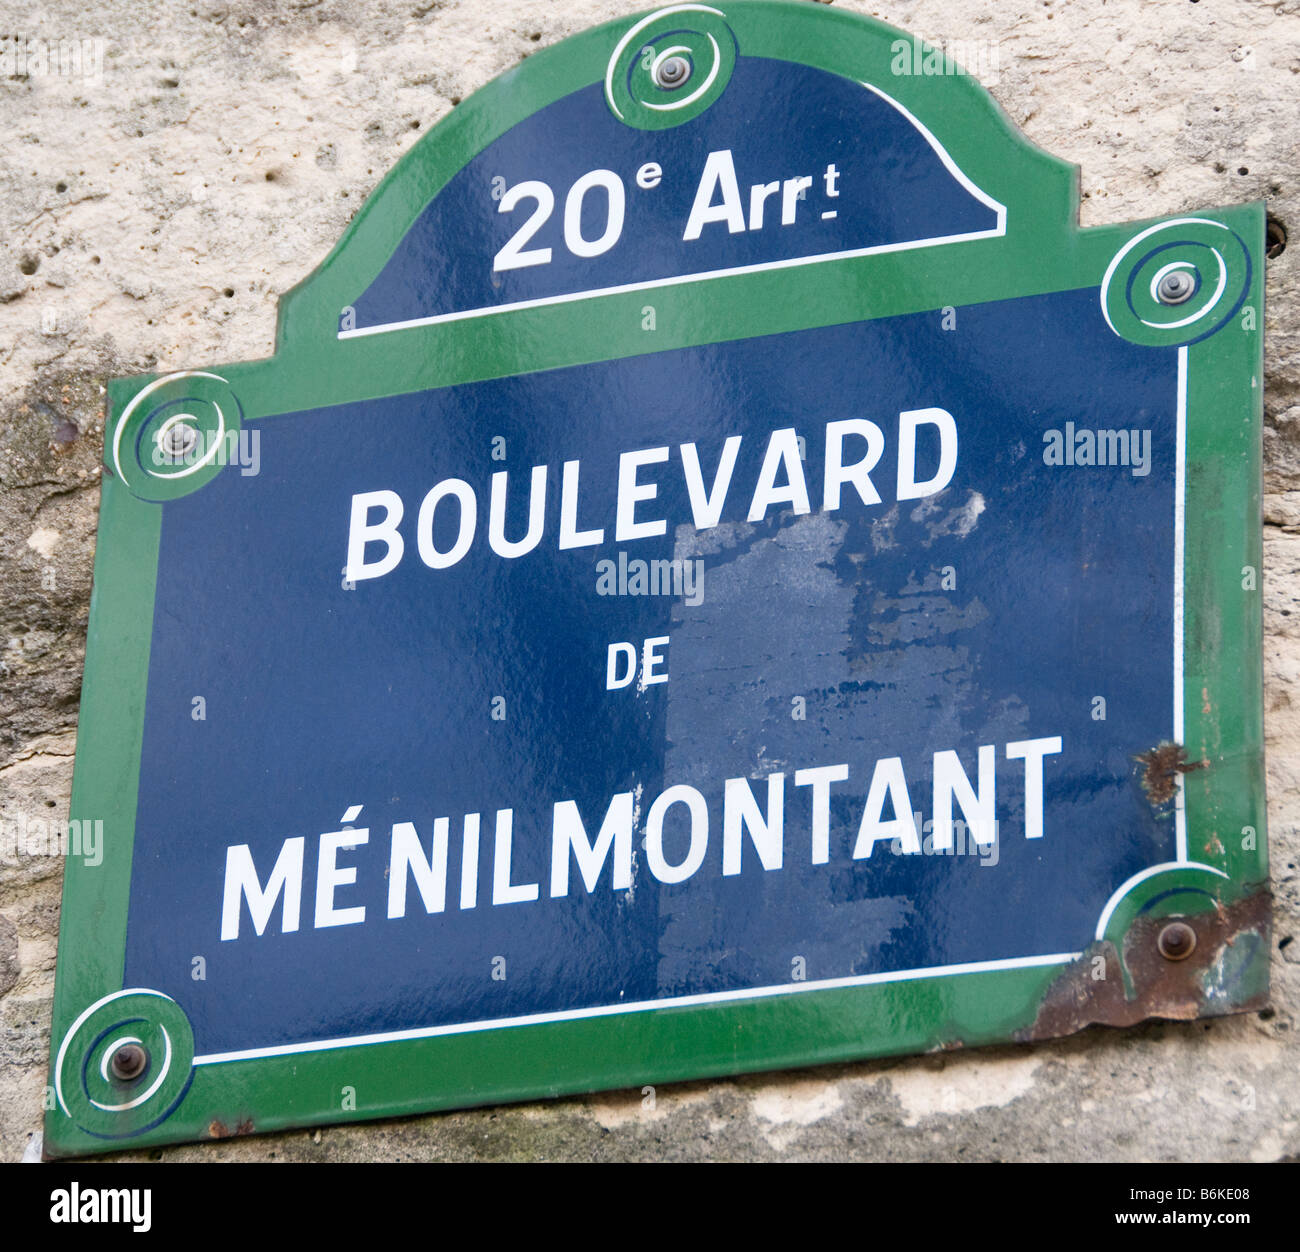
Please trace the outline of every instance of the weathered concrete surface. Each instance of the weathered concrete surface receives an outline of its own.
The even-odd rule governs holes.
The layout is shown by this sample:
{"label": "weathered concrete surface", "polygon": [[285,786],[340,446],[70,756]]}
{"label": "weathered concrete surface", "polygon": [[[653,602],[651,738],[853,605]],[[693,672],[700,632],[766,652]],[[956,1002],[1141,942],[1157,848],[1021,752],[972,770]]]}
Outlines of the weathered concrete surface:
{"label": "weathered concrete surface", "polygon": [[[0,383],[0,816],[66,816],[94,541],[104,378],[260,356],[271,352],[277,296],[311,271],[397,156],[459,100],[530,52],[607,18],[648,6],[616,0],[421,0],[366,6],[334,0],[185,0],[0,3],[1,29],[30,37],[104,40],[99,79],[34,73],[0,79]],[[650,1108],[639,1092],[179,1148],[162,1154],[175,1159],[625,1159],[1269,1159],[1300,1155],[1300,873],[1300,310],[1295,279],[1299,244],[1268,263],[1265,584],[1270,816],[1276,901],[1273,1011],[1232,1020],[1095,1031],[1060,1043],[661,1088]],[[1267,196],[1277,218],[1300,231],[1300,4],[1217,0],[1037,0],[995,5],[982,0],[901,0],[884,4],[840,3],[936,40],[983,40],[998,62],[982,77],[1033,140],[1082,167],[1082,220],[1088,226]],[[57,859],[26,856],[0,864],[0,1159],[18,1159],[41,1120],[60,881]]]}

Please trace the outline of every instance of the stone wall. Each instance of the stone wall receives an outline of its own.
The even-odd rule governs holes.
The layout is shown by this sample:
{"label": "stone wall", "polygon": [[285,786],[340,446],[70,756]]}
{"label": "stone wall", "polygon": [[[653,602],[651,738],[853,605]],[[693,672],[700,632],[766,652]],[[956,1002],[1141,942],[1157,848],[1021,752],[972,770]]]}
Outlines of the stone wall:
{"label": "stone wall", "polygon": [[[67,817],[95,537],[105,378],[269,355],[278,295],[308,275],[398,156],[463,97],[545,45],[646,4],[616,0],[418,0],[369,5],[341,0],[179,0],[0,3],[1,29],[45,41],[91,41],[73,74],[35,65],[0,69],[0,212],[0,818]],[[1270,1159],[1300,1155],[1300,941],[1300,635],[1300,323],[1295,280],[1299,244],[1268,261],[1264,543],[1269,811],[1276,906],[1272,1010],[1213,1022],[1092,1030],[1062,1043],[871,1063],[661,1088],[651,1110],[639,1091],[167,1149],[166,1158],[385,1159]],[[936,41],[977,41],[982,81],[1032,140],[1080,167],[1085,226],[1264,198],[1281,227],[1300,224],[1300,3],[1295,0],[896,0],[840,3]],[[21,1157],[41,1122],[61,880],[58,858],[23,856],[0,861],[0,1159]]]}

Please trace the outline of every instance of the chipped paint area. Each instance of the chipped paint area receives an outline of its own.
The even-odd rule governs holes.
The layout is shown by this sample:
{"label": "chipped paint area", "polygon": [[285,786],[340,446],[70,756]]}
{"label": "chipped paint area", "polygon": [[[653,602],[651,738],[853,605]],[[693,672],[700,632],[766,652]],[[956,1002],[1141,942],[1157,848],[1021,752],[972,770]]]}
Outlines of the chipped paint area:
{"label": "chipped paint area", "polygon": [[[663,1086],[653,1087],[648,1085],[641,1088],[594,1095],[586,1103],[586,1110],[591,1119],[606,1130],[615,1131],[632,1124],[659,1121],[693,1107],[711,1103],[717,1096],[717,1086],[675,1090]],[[552,1116],[546,1106],[530,1106],[530,1111],[544,1118]]]}
{"label": "chipped paint area", "polygon": [[970,490],[964,502],[951,508],[944,508],[949,492],[944,492],[926,498],[911,511],[911,521],[925,524],[930,542],[948,536],[964,538],[974,530],[980,516],[986,509],[985,497],[978,491]]}
{"label": "chipped paint area", "polygon": [[[1150,1018],[1192,1020],[1198,1017],[1262,1009],[1267,1003],[1267,969],[1258,959],[1269,947],[1271,896],[1268,891],[1257,891],[1229,905],[1179,919],[1138,916],[1124,936],[1122,955],[1111,942],[1095,944],[1063,971],[1044,996],[1034,1026],[1017,1034],[1019,1041],[1053,1038],[1074,1033],[1093,1023],[1127,1027]],[[1191,929],[1196,940],[1187,959],[1166,959],[1159,952],[1159,936],[1164,926],[1174,919]]]}
{"label": "chipped paint area", "polygon": [[819,1080],[808,1080],[788,1084],[784,1087],[764,1090],[752,1097],[751,1108],[754,1115],[762,1124],[759,1129],[765,1140],[778,1151],[785,1151],[805,1128],[834,1114],[844,1107],[844,1101],[837,1087]]}
{"label": "chipped paint area", "polygon": [[894,1070],[884,1076],[892,1093],[902,1106],[902,1125],[912,1128],[926,1118],[937,1116],[957,1116],[988,1108],[1005,1107],[1031,1091],[1042,1062],[1038,1056],[1010,1057],[987,1060],[967,1056],[958,1064],[935,1069],[927,1067]]}
{"label": "chipped paint area", "polygon": [[1133,757],[1141,766],[1143,789],[1152,805],[1157,806],[1167,803],[1175,797],[1177,776],[1209,767],[1209,760],[1189,761],[1183,746],[1169,741],[1165,741],[1146,752]]}
{"label": "chipped paint area", "polygon": [[1250,1153],[1250,1161],[1257,1163],[1264,1163],[1279,1160],[1285,1150],[1285,1140],[1281,1135],[1271,1130],[1265,1132]]}
{"label": "chipped paint area", "polygon": [[61,538],[60,531],[45,527],[39,527],[30,534],[26,541],[27,547],[35,551],[42,557],[48,560],[53,553]]}

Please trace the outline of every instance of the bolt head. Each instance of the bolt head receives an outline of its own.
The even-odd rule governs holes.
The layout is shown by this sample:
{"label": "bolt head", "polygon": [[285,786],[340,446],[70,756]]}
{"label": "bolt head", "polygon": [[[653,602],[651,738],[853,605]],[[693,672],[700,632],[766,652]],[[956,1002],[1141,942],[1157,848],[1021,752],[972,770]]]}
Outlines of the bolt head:
{"label": "bolt head", "polygon": [[658,65],[655,74],[656,85],[663,89],[675,89],[685,83],[691,74],[691,67],[689,62],[683,57],[675,55],[667,58]]}
{"label": "bolt head", "polygon": [[1192,274],[1185,270],[1172,270],[1161,278],[1157,286],[1157,294],[1160,301],[1167,305],[1181,304],[1190,298],[1196,288]]}
{"label": "bolt head", "polygon": [[122,1082],[134,1082],[140,1079],[147,1070],[149,1062],[148,1052],[139,1043],[129,1043],[121,1046],[114,1053],[110,1061],[109,1068],[114,1078]]}
{"label": "bolt head", "polygon": [[1195,949],[1197,941],[1195,932],[1186,922],[1174,921],[1163,927],[1157,939],[1157,947],[1163,957],[1170,961],[1181,961],[1190,956]]}
{"label": "bolt head", "polygon": [[160,435],[157,442],[160,450],[168,459],[181,460],[192,451],[198,442],[198,431],[186,421],[178,421]]}

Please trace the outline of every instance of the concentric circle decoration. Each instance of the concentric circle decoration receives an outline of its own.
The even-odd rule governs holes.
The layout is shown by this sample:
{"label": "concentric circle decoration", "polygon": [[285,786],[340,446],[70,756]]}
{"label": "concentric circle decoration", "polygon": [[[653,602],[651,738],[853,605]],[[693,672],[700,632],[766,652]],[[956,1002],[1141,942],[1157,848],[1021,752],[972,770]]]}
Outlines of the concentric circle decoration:
{"label": "concentric circle decoration", "polygon": [[175,373],[156,379],[136,394],[117,419],[107,442],[105,460],[136,497],[152,501],[172,500],[196,490],[216,476],[227,463],[237,460],[242,410],[226,379],[211,373],[192,371]]}
{"label": "concentric circle decoration", "polygon": [[[1120,337],[1143,346],[1166,347],[1192,344],[1214,333],[1236,314],[1249,290],[1252,276],[1249,250],[1237,234],[1219,222],[1200,218],[1179,218],[1150,227],[1136,235],[1113,258],[1101,283],[1101,306],[1108,325]],[[1191,295],[1185,294],[1187,283],[1167,282],[1168,276],[1182,273],[1191,281]]]}
{"label": "concentric circle decoration", "polygon": [[[53,1070],[57,1105],[83,1132],[101,1139],[129,1139],[158,1125],[174,1111],[188,1090],[193,1075],[194,1039],[188,1019],[177,1003],[162,993],[145,989],[126,989],[103,998],[85,1010],[72,1025],[61,1043]],[[111,1061],[116,1052],[129,1044],[142,1048],[148,1060],[139,1076],[128,1082],[114,1076]]]}
{"label": "concentric circle decoration", "polygon": [[[644,130],[670,129],[699,115],[719,97],[730,79],[737,55],[737,41],[721,10],[702,4],[680,4],[664,8],[642,19],[623,35],[610,58],[605,79],[605,96],[612,113],[627,125]],[[686,73],[679,72],[684,61]]]}

